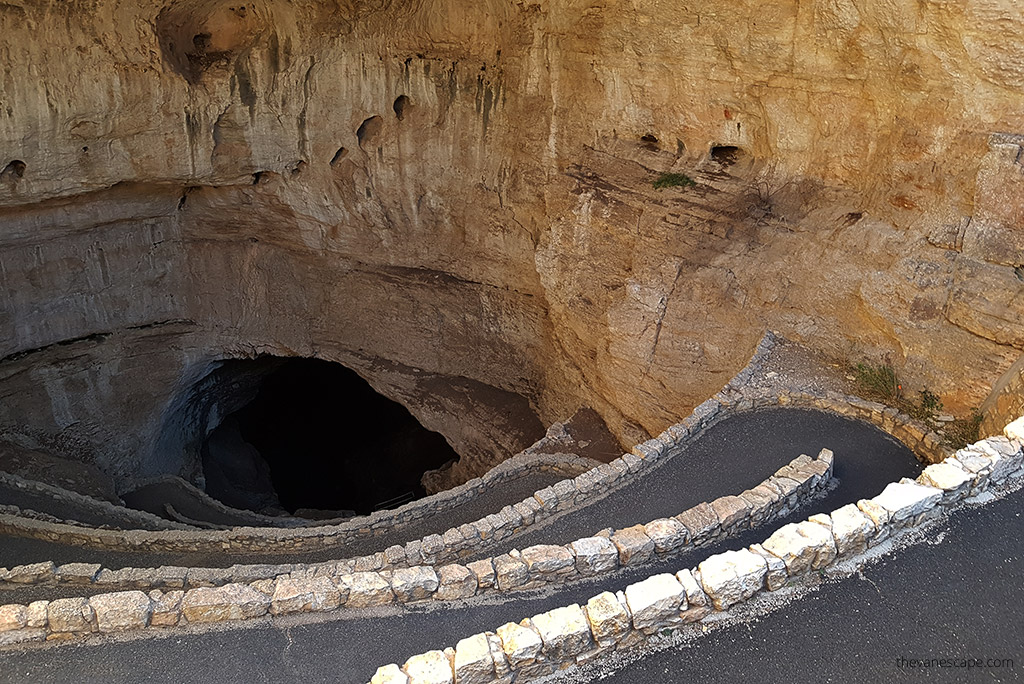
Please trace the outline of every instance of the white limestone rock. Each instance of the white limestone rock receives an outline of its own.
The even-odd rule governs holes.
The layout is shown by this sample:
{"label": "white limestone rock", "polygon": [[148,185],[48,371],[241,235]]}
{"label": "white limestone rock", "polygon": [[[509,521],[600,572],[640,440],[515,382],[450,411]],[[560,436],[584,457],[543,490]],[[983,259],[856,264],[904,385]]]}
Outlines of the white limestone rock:
{"label": "white limestone rock", "polygon": [[471,597],[475,595],[478,587],[478,580],[475,574],[466,566],[459,564],[449,564],[438,569],[438,579],[439,585],[433,597],[437,600],[453,600]]}
{"label": "white limestone rock", "polygon": [[874,535],[869,541],[869,546],[883,541],[889,537],[891,532],[890,524],[890,515],[887,510],[872,500],[862,500],[857,501],[857,508],[870,519],[875,529]]}
{"label": "white limestone rock", "polygon": [[543,642],[539,633],[528,624],[516,623],[507,623],[497,629],[497,634],[501,641],[503,651],[512,670],[520,669],[527,665],[534,663],[540,655],[543,646]]}
{"label": "white limestone rock", "polygon": [[559,608],[535,616],[530,620],[541,637],[543,644],[543,652],[550,660],[563,661],[583,653],[591,644],[590,628],[582,609],[577,603]]}
{"label": "white limestone rock", "polygon": [[836,547],[837,555],[844,557],[865,552],[875,532],[875,527],[871,519],[854,504],[847,504],[832,513],[832,535]]}
{"label": "white limestone rock", "polygon": [[459,684],[490,684],[495,677],[495,666],[491,655],[489,642],[486,634],[480,633],[464,639],[458,642],[455,649],[456,653],[454,663],[455,681]]}
{"label": "white limestone rock", "polygon": [[47,622],[51,632],[64,633],[83,633],[93,631],[93,623],[95,615],[86,598],[77,597],[73,598],[56,599],[47,605]]}
{"label": "white limestone rock", "polygon": [[613,571],[617,569],[619,556],[618,549],[610,539],[602,537],[589,537],[574,541],[570,545],[575,555],[575,566],[578,573],[582,576],[591,576]]}
{"label": "white limestone rock", "polygon": [[943,502],[951,502],[958,501],[966,497],[970,492],[975,479],[974,475],[966,471],[950,459],[944,462],[928,465],[917,479],[921,484],[943,490]]}
{"label": "white limestone rock", "polygon": [[723,610],[731,605],[747,599],[764,587],[767,570],[767,565],[764,559],[749,550],[745,550],[729,551],[712,556],[699,564],[699,568],[703,589],[712,600],[716,610]]}
{"label": "white limestone rock", "polygon": [[378,668],[376,672],[370,680],[370,684],[409,684],[409,677],[395,664],[389,664]]}
{"label": "white limestone rock", "polygon": [[990,457],[978,451],[969,448],[958,450],[954,458],[957,463],[966,470],[976,475],[987,475],[991,472],[993,461]]}
{"label": "white limestone rock", "polygon": [[1018,418],[1005,426],[1003,432],[1006,438],[1012,442],[1015,442],[1018,448],[1024,447],[1024,415],[1023,417]]}
{"label": "white limestone rock", "polygon": [[685,546],[689,538],[689,534],[685,526],[676,520],[669,518],[662,518],[643,525],[646,535],[654,542],[656,553],[669,554],[674,553]]}
{"label": "white limestone rock", "polygon": [[351,583],[347,600],[345,606],[352,608],[363,608],[390,604],[395,599],[390,583],[377,572],[356,572],[351,575]]}
{"label": "white limestone rock", "polygon": [[503,678],[509,676],[512,670],[507,657],[502,647],[502,641],[495,632],[485,632],[489,647],[490,654],[494,667],[496,680],[504,682]]}
{"label": "white limestone rock", "polygon": [[19,604],[7,604],[0,606],[0,632],[19,630],[27,627],[27,611],[26,606]]}
{"label": "white limestone rock", "polygon": [[326,577],[316,577],[307,579],[291,579],[283,578],[276,581],[271,599],[270,612],[275,615],[302,612],[326,611],[336,609],[340,604],[340,594],[335,583]]}
{"label": "white limestone rock", "polygon": [[919,517],[929,512],[939,504],[942,498],[942,491],[933,487],[925,486],[909,480],[888,484],[882,493],[871,499],[890,514],[890,524],[898,527],[902,527],[914,524]]}
{"label": "white limestone rock", "polygon": [[89,605],[95,613],[98,631],[105,633],[144,628],[148,625],[151,613],[151,603],[148,597],[142,591],[127,591],[95,595],[89,598]]}
{"label": "white limestone rock", "polygon": [[406,603],[430,598],[439,586],[439,578],[433,567],[415,566],[416,567],[400,568],[394,571],[391,580],[392,591],[399,602]]}
{"label": "white limestone rock", "polygon": [[991,437],[975,443],[968,448],[974,451],[979,452],[991,459],[991,468],[989,474],[990,481],[995,484],[1000,484],[1019,468],[1021,463],[1021,454],[1016,444],[1002,437]]}
{"label": "white limestone rock", "polygon": [[611,647],[623,639],[630,631],[631,618],[628,611],[615,594],[606,591],[590,599],[585,606],[585,612],[594,638],[597,644],[602,647]]}
{"label": "white limestone rock", "polygon": [[521,553],[521,560],[526,563],[531,579],[540,579],[548,581],[555,578],[574,573],[574,557],[572,552],[563,546],[551,545],[536,545],[524,549]]}
{"label": "white limestone rock", "polygon": [[812,540],[801,534],[797,523],[790,523],[775,531],[762,545],[765,550],[784,561],[789,576],[799,575],[809,570],[816,557],[816,550]]}
{"label": "white limestone rock", "polygon": [[690,570],[682,570],[676,573],[676,578],[680,583],[684,590],[686,601],[689,606],[705,606],[708,602],[708,598],[699,582]]}
{"label": "white limestone rock", "polygon": [[831,524],[825,525],[820,523],[826,518],[830,524],[832,520],[826,516],[821,516],[818,521],[806,521],[797,524],[798,532],[811,541],[814,552],[814,557],[811,564],[811,569],[817,570],[828,566],[835,560],[837,553]]}
{"label": "white limestone rock", "polygon": [[754,544],[749,547],[750,551],[762,557],[766,563],[767,571],[765,579],[766,587],[769,591],[775,591],[783,587],[788,580],[788,575],[785,563],[782,559],[765,550],[761,544]]}
{"label": "white limestone rock", "polygon": [[685,593],[680,582],[671,574],[664,573],[652,576],[640,582],[629,585],[625,590],[625,595],[634,628],[648,633],[664,627],[680,624],[679,610],[686,610]]}
{"label": "white limestone rock", "polygon": [[438,650],[434,650],[411,657],[407,660],[402,669],[409,677],[409,684],[454,684],[454,675],[453,664],[445,652]]}
{"label": "white limestone rock", "polygon": [[229,584],[222,587],[201,587],[187,591],[182,600],[182,613],[190,623],[211,623],[255,618],[266,614],[270,607],[270,598],[247,585],[237,584]]}

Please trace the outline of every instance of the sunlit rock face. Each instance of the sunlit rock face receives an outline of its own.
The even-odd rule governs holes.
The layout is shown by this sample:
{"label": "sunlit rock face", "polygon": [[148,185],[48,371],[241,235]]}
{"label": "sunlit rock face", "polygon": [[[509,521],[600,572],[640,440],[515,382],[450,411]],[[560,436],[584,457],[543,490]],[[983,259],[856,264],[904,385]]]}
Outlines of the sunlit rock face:
{"label": "sunlit rock face", "polygon": [[[713,392],[744,363],[766,327],[839,357],[891,358],[909,385],[936,390],[952,410],[978,405],[1024,348],[1024,95],[1024,20],[1013,0],[846,2],[587,3],[430,0],[420,3],[183,0],[13,1],[0,5],[0,404],[0,430],[59,454],[96,462],[120,480],[167,471],[197,477],[202,467],[190,445],[228,411],[199,390],[223,360],[267,355],[313,357],[344,363],[446,438],[461,456],[451,482],[468,478],[531,443],[548,423],[592,405],[624,444],[661,429]],[[688,174],[698,186],[655,190],[652,183],[664,171]]]}

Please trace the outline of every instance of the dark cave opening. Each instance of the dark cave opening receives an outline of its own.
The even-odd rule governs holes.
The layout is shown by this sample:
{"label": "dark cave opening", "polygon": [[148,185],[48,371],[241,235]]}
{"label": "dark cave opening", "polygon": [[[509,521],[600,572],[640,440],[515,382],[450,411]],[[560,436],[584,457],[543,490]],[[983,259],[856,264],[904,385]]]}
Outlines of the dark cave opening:
{"label": "dark cave opening", "polygon": [[744,154],[743,150],[737,146],[725,145],[720,145],[711,147],[709,155],[711,160],[716,162],[723,166],[730,166],[735,164],[743,158]]}
{"label": "dark cave opening", "polygon": [[[257,510],[277,503],[291,514],[304,508],[319,511],[353,511],[361,515],[426,495],[419,478],[425,473],[459,457],[442,436],[423,427],[404,406],[378,393],[355,372],[339,364],[315,359],[274,360],[270,370],[263,373],[253,399],[223,419],[205,440],[202,450],[207,493],[229,505]],[[234,364],[261,364],[264,360]]]}

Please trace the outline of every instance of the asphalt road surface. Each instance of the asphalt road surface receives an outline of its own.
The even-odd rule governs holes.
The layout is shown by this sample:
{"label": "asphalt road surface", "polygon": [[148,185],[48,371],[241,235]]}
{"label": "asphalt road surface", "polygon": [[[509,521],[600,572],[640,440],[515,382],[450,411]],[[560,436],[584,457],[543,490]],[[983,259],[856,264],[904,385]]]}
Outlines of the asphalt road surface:
{"label": "asphalt road surface", "polygon": [[[0,653],[0,682],[207,682],[317,682],[366,683],[376,667],[389,662],[401,662],[414,653],[455,644],[457,639],[572,602],[581,602],[605,588],[616,589],[653,573],[693,566],[708,555],[765,539],[774,526],[760,528],[659,564],[593,581],[575,583],[554,593],[522,592],[503,602],[476,601],[456,606],[404,609],[374,616],[340,611],[330,620],[309,623],[257,621],[243,628],[199,634],[180,631],[142,640],[35,648]],[[683,454],[643,479],[644,496],[607,497],[588,509],[580,528],[620,527],[682,510],[694,502],[737,491],[755,484],[801,452],[812,453],[825,446],[835,450],[839,488],[792,517],[796,519],[878,493],[887,482],[916,474],[921,468],[907,450],[871,426],[822,413],[792,409],[775,409],[729,418],[708,431]],[[830,614],[834,627],[794,619],[764,637],[768,645],[787,640],[846,652],[851,642],[831,639],[832,630],[848,622],[848,610],[867,609],[869,604],[831,598],[831,587],[805,601],[818,601],[823,620]],[[958,594],[932,594],[932,585],[919,581],[925,569],[943,572],[946,566],[933,559],[895,571],[891,580],[893,593],[928,591],[928,598],[917,597],[910,612],[894,611],[897,618],[908,621],[906,634],[915,634],[915,614],[923,603],[937,602],[945,613],[957,612],[957,619],[969,623],[975,614],[973,603],[960,605]],[[1022,585],[1019,575],[986,577],[974,590],[997,594],[1001,602]],[[737,641],[736,657],[748,656],[752,664],[742,672],[759,673],[766,667],[785,668],[784,662],[763,664],[764,654]],[[922,547],[944,555],[965,551],[960,542],[980,544],[979,538],[950,534],[956,543]],[[633,680],[627,668],[621,681],[679,681],[677,674],[639,672]],[[686,478],[673,482],[668,468],[675,462],[696,467]],[[699,667],[710,656],[702,646],[689,667]],[[664,513],[648,498],[671,498]],[[993,506],[961,516],[986,518]],[[561,528],[551,525],[552,541],[563,541]],[[902,556],[891,561],[898,566],[904,562]],[[886,564],[868,572],[883,572]],[[764,621],[749,626],[759,630]],[[777,677],[758,677],[773,682]]]}

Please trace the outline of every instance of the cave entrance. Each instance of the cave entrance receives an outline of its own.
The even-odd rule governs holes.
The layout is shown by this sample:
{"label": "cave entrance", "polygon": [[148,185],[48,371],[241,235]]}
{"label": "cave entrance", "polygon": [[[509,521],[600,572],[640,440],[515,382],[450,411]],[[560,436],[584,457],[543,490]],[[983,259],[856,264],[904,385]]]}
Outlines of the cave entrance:
{"label": "cave entrance", "polygon": [[278,505],[291,513],[312,509],[316,511],[352,511],[364,514],[426,495],[420,481],[422,474],[459,458],[444,437],[423,427],[404,406],[381,395],[355,372],[337,363],[301,358],[229,362],[236,377],[247,375],[246,364],[256,364],[259,381],[250,401],[223,418],[201,446],[207,493],[229,505],[258,510]]}

